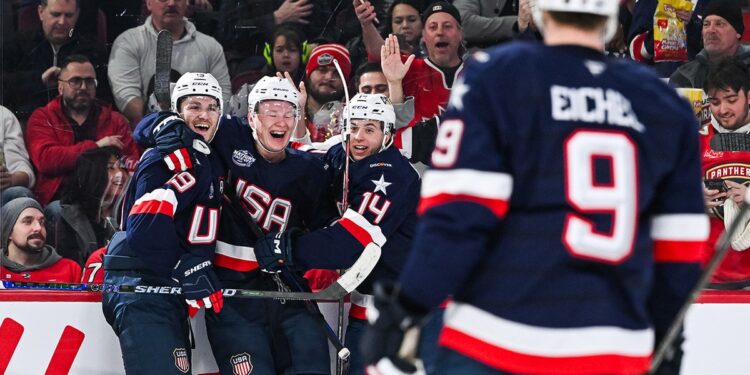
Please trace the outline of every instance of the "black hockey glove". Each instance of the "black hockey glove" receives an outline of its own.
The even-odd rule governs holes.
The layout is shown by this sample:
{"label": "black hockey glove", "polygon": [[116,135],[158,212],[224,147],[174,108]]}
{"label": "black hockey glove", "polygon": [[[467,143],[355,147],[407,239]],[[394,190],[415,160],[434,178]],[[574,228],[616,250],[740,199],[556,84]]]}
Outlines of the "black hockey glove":
{"label": "black hockey glove", "polygon": [[369,373],[392,374],[409,374],[424,373],[422,362],[416,357],[419,340],[421,321],[428,312],[399,296],[397,286],[376,284],[374,288],[373,306],[367,306],[367,315],[369,324],[361,340],[361,351]]}
{"label": "black hockey glove", "polygon": [[155,148],[159,151],[168,167],[172,171],[181,172],[192,168],[194,163],[192,154],[193,140],[200,138],[197,134],[193,132],[178,114],[171,112],[161,112],[153,129],[151,135],[153,142]]}
{"label": "black hockey glove", "polygon": [[180,259],[172,271],[172,278],[180,284],[182,294],[185,298],[188,305],[188,312],[191,318],[195,315],[200,308],[213,308],[214,312],[219,313],[223,306],[223,298],[220,283],[213,270],[211,261],[203,257],[196,256],[192,254],[185,254]]}
{"label": "black hockey glove", "polygon": [[301,233],[300,229],[293,228],[283,232],[272,232],[257,240],[254,249],[257,261],[261,269],[266,272],[273,273],[281,272],[282,267],[287,267],[292,268],[294,265],[292,250],[293,242]]}

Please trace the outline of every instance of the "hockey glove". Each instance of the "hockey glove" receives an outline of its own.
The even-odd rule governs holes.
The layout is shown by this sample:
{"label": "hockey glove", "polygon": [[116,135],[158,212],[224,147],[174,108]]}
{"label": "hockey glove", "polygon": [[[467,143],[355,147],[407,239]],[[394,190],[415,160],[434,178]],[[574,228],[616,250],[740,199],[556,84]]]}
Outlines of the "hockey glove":
{"label": "hockey glove", "polygon": [[293,242],[301,233],[300,229],[293,228],[283,232],[272,232],[257,240],[254,249],[257,261],[262,270],[269,273],[276,273],[281,271],[282,267],[294,267],[292,251]]}
{"label": "hockey glove", "polygon": [[154,147],[159,151],[168,167],[172,171],[181,172],[192,168],[194,162],[191,150],[194,139],[199,138],[176,113],[167,112],[163,112],[156,121],[157,122],[152,131],[151,137],[153,138]]}
{"label": "hockey glove", "polygon": [[223,306],[223,299],[222,292],[219,281],[213,270],[211,261],[203,257],[196,256],[192,254],[186,254],[181,257],[172,272],[172,278],[180,284],[182,293],[186,300],[190,317],[194,316],[201,307],[213,308],[214,312],[219,313]]}
{"label": "hockey glove", "polygon": [[421,321],[428,312],[398,295],[398,288],[391,285],[376,284],[374,290],[373,306],[367,306],[367,316],[369,323],[361,341],[361,351],[369,374],[382,374],[386,375],[405,374],[424,374],[422,363],[416,356],[418,347]]}

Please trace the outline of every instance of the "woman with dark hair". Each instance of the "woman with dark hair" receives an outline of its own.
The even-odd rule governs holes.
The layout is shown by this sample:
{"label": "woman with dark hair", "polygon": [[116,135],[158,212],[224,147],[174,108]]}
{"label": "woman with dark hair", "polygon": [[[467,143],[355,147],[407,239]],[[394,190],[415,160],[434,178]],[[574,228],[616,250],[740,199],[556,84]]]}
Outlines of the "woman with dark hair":
{"label": "woman with dark hair", "polygon": [[421,19],[420,10],[424,7],[422,1],[412,0],[394,0],[388,9],[387,14],[387,18],[385,21],[382,34],[384,37],[392,33],[398,36],[401,52],[408,54],[415,54],[416,57],[422,57],[420,46],[421,35],[423,26]]}
{"label": "woman with dark hair", "polygon": [[62,256],[73,260],[83,266],[90,253],[106,245],[118,226],[116,210],[129,176],[127,170],[121,165],[119,151],[113,147],[104,147],[87,151],[78,158],[74,172],[69,176],[61,198],[62,209],[60,218],[50,227],[48,241]]}

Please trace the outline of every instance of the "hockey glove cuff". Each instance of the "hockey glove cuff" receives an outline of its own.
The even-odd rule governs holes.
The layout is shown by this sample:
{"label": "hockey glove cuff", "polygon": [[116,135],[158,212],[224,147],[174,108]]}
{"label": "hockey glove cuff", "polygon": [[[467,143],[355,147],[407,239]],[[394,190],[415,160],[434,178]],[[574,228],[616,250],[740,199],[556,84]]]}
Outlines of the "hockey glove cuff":
{"label": "hockey glove cuff", "polygon": [[155,148],[157,149],[170,170],[179,172],[187,170],[193,167],[194,162],[191,150],[194,139],[199,138],[176,113],[164,112],[164,116],[159,116],[153,129],[151,135]]}
{"label": "hockey glove cuff", "polygon": [[192,318],[200,308],[212,308],[214,312],[219,313],[223,306],[223,298],[220,283],[213,270],[211,261],[205,258],[186,253],[177,263],[172,272],[172,278],[181,285],[182,294],[185,298],[188,305],[188,312]]}
{"label": "hockey glove cuff", "polygon": [[403,296],[399,295],[398,288],[392,285],[375,284],[373,305],[367,307],[367,317],[370,324],[364,334],[362,341],[362,354],[367,367],[367,372],[377,374],[417,374],[424,373],[421,361],[416,357],[418,347],[421,321],[427,313],[424,309],[413,303]]}
{"label": "hockey glove cuff", "polygon": [[272,232],[257,240],[254,248],[257,261],[261,269],[266,272],[273,273],[279,272],[284,266],[292,268],[294,265],[292,250],[293,244],[296,239],[301,233],[300,229],[293,228],[283,232]]}

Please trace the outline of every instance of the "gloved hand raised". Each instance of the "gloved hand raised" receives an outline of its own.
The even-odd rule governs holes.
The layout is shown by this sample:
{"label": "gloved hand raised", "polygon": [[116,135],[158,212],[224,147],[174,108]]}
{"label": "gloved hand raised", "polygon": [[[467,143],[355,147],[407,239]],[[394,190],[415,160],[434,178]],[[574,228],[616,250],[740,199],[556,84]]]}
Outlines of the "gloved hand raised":
{"label": "gloved hand raised", "polygon": [[293,242],[301,233],[300,229],[293,228],[283,232],[272,232],[257,240],[254,249],[257,261],[261,269],[266,272],[273,273],[279,272],[283,266],[293,267],[294,265],[292,250]]}
{"label": "gloved hand raised", "polygon": [[195,139],[200,139],[200,137],[190,129],[183,119],[179,117],[176,113],[168,112],[162,112],[157,119],[150,136],[151,137],[155,148],[159,151],[170,170],[180,172],[193,168],[193,158],[191,150]]}
{"label": "gloved hand raised", "polygon": [[418,347],[421,321],[427,312],[401,298],[396,287],[392,285],[375,284],[373,305],[367,307],[367,316],[369,324],[362,338],[361,349],[364,361],[367,367],[367,373],[390,375],[415,374],[424,374],[422,363],[416,356]]}
{"label": "gloved hand raised", "polygon": [[180,284],[182,293],[186,300],[190,317],[193,317],[201,307],[209,308],[213,308],[214,312],[219,313],[223,306],[223,298],[220,283],[213,270],[211,260],[191,254],[185,254],[180,259],[172,271],[172,278]]}

